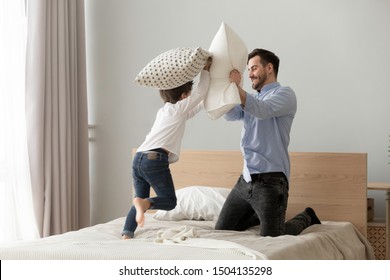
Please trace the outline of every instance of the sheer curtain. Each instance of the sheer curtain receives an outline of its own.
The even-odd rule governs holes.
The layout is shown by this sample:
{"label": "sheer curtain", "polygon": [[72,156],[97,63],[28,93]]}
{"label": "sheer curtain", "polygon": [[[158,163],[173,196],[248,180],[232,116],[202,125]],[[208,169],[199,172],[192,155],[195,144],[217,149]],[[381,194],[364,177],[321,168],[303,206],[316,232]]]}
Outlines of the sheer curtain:
{"label": "sheer curtain", "polygon": [[38,232],[33,211],[30,175],[27,152],[27,146],[25,122],[25,64],[27,19],[25,13],[25,0],[0,0],[0,242],[10,241],[22,239],[33,239],[38,237]]}

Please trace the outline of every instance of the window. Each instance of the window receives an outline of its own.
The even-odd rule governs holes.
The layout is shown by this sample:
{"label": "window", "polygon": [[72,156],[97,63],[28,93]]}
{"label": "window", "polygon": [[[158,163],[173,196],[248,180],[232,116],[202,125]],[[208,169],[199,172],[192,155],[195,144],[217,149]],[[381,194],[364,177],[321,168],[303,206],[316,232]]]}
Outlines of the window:
{"label": "window", "polygon": [[0,242],[22,239],[30,239],[38,237],[32,202],[29,167],[28,162],[25,123],[25,106],[24,102],[25,92],[25,62],[27,27],[26,7],[25,0],[0,0]]}

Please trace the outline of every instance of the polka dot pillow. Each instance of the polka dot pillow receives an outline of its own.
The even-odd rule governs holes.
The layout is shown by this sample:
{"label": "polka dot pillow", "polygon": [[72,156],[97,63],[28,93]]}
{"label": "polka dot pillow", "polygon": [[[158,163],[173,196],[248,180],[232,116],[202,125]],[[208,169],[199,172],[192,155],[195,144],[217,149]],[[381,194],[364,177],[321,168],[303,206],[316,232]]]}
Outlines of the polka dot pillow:
{"label": "polka dot pillow", "polygon": [[194,79],[199,74],[206,64],[208,58],[211,54],[209,52],[199,47],[195,49],[189,48],[178,48],[167,51],[159,55],[147,64],[135,78],[135,82],[143,86],[161,89],[170,89],[178,87]]}
{"label": "polka dot pillow", "polygon": [[[205,110],[211,119],[216,119],[220,117],[230,110],[236,105],[241,103],[236,85],[230,82],[229,75],[231,70],[236,69],[243,73],[246,67],[248,55],[247,47],[241,38],[226,24],[222,23],[210,46],[209,50],[213,55],[213,62],[210,68],[210,83],[209,90],[204,101]],[[243,82],[242,80],[241,85],[242,87]]]}

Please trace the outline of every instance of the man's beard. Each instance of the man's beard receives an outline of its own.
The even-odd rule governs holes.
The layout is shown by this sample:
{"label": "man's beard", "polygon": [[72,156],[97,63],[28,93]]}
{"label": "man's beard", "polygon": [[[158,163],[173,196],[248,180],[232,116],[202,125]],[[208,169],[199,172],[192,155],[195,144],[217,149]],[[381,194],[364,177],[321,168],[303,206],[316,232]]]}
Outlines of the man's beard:
{"label": "man's beard", "polygon": [[265,74],[263,77],[259,76],[256,76],[256,81],[255,79],[252,83],[252,88],[257,91],[260,91],[264,85],[267,77],[266,76]]}

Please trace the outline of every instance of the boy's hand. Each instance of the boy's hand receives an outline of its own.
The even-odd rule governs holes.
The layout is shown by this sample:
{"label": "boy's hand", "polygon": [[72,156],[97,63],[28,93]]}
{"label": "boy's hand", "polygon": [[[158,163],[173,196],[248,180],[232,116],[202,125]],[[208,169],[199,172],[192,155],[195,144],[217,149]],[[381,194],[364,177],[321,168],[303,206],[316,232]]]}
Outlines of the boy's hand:
{"label": "boy's hand", "polygon": [[206,63],[206,64],[203,69],[207,71],[211,70],[210,69],[210,67],[212,63],[212,57],[209,57]]}

